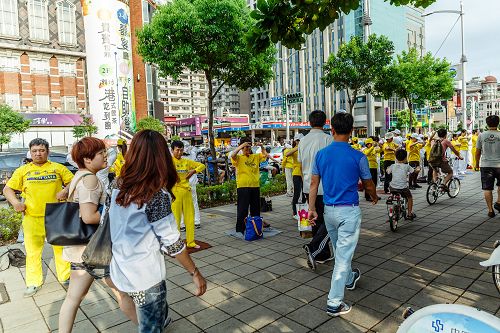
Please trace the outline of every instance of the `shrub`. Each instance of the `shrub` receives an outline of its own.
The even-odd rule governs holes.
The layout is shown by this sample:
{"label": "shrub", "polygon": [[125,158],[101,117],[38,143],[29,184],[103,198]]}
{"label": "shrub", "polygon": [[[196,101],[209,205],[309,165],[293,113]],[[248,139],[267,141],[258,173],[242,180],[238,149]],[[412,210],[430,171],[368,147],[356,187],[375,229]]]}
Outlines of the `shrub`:
{"label": "shrub", "polygon": [[13,239],[18,235],[22,220],[22,214],[17,212],[11,207],[6,208],[0,208],[0,242],[7,242]]}

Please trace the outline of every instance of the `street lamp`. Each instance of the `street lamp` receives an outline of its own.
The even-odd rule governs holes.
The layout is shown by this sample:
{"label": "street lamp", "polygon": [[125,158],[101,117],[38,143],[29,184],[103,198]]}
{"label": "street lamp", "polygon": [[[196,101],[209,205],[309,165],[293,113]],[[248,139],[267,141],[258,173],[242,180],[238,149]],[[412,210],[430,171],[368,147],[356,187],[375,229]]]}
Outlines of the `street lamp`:
{"label": "street lamp", "polygon": [[[367,137],[375,136],[375,110],[373,105],[373,101],[371,93],[367,93],[366,96],[367,123]],[[370,25],[372,25],[372,21],[370,17],[370,0],[364,0],[363,6],[364,10],[362,22],[364,29],[364,44],[368,43],[369,37],[371,33]]]}
{"label": "street lamp", "polygon": [[[288,104],[285,104],[286,108],[285,112],[286,122],[286,139],[287,143],[290,142],[290,132],[289,119],[288,108]],[[283,62],[284,63],[288,63],[289,59],[293,56],[297,54],[297,53],[306,49],[306,47],[302,45],[301,49],[297,50],[293,52],[288,56],[284,58],[278,58],[278,60]],[[287,87],[283,89],[283,103],[286,103],[286,97],[288,89],[288,70],[287,72],[287,76],[284,80],[284,86]]]}
{"label": "street lamp", "polygon": [[462,82],[461,103],[461,107],[463,115],[463,128],[467,129],[467,123],[466,100],[466,65],[467,59],[465,53],[465,49],[464,26],[464,20],[463,1],[460,1],[460,11],[454,10],[440,10],[421,15],[424,17],[434,14],[441,13],[449,13],[456,14],[460,15],[461,23],[461,43],[462,53],[460,63],[461,61],[462,73]]}

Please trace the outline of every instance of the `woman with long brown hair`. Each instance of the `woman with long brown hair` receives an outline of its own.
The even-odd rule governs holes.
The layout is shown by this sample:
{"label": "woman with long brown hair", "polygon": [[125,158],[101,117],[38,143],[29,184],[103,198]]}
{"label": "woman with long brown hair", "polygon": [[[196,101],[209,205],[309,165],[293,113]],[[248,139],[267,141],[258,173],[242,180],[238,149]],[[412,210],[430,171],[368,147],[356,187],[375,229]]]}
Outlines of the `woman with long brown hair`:
{"label": "woman with long brown hair", "polygon": [[187,252],[185,242],[181,239],[171,207],[173,198],[172,189],[178,178],[166,141],[159,132],[148,130],[143,130],[136,134],[125,157],[125,163],[112,191],[109,213],[113,255],[110,267],[111,278],[118,289],[129,294],[135,302],[140,332],[161,332],[170,322],[166,297],[166,271],[164,255],[174,256],[191,275],[197,288],[196,295],[201,296],[206,290],[206,282]]}

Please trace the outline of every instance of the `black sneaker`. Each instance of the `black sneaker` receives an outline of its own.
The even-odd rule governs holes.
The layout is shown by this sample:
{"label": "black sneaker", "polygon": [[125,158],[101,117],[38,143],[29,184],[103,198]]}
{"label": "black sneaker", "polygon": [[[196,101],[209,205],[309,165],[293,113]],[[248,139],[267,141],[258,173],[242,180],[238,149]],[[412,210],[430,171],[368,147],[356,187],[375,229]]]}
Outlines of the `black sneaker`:
{"label": "black sneaker", "polygon": [[349,290],[354,290],[356,286],[357,281],[360,279],[361,275],[360,270],[357,268],[356,268],[352,271],[354,275],[353,283],[346,285],[346,289]]}
{"label": "black sneaker", "polygon": [[423,187],[417,184],[414,184],[414,187],[417,188],[421,188]]}
{"label": "black sneaker", "polygon": [[343,302],[338,306],[336,307],[328,306],[326,311],[328,315],[335,317],[337,317],[341,315],[346,314],[350,312],[352,308],[351,306]]}
{"label": "black sneaker", "polygon": [[492,218],[496,216],[494,215],[496,215],[494,211],[490,212],[488,212],[488,217]]}
{"label": "black sneaker", "polygon": [[186,228],[184,227],[180,227],[180,231],[183,232],[187,231],[186,230]]}
{"label": "black sneaker", "polygon": [[500,212],[500,203],[496,202],[494,205],[494,208]]}
{"label": "black sneaker", "polygon": [[198,229],[202,228],[201,227],[201,225],[199,224],[195,224],[195,228]]}
{"label": "black sneaker", "polygon": [[316,270],[317,266],[316,267],[316,262],[314,258],[311,253],[309,248],[308,245],[304,245],[303,248],[305,251],[307,258],[307,263],[308,267],[314,271]]}
{"label": "black sneaker", "polygon": [[315,259],[316,263],[323,264],[324,264],[335,259],[334,254],[331,254],[329,258],[324,259],[320,260],[322,259]]}

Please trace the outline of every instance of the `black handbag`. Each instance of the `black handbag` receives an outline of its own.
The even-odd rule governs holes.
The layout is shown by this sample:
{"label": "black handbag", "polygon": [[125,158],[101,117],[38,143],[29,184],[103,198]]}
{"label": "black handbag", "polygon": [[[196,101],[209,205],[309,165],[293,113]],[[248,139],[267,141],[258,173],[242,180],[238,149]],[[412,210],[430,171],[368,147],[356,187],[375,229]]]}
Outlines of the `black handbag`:
{"label": "black handbag", "polygon": [[[92,235],[96,232],[98,225],[88,224],[84,223],[81,218],[79,212],[79,203],[69,202],[63,202],[59,203],[47,203],[45,213],[45,226],[47,242],[52,245],[62,246],[83,245],[88,243]],[[68,201],[72,196],[72,192],[68,195]],[[79,180],[83,179],[86,175],[83,175]],[[76,183],[73,190],[76,188]]]}
{"label": "black handbag", "polygon": [[82,255],[82,260],[86,265],[94,267],[104,267],[109,266],[112,258],[112,245],[110,229],[109,211],[111,200],[111,194],[108,194],[106,198],[106,207],[102,222],[98,227],[97,230],[91,238]]}

